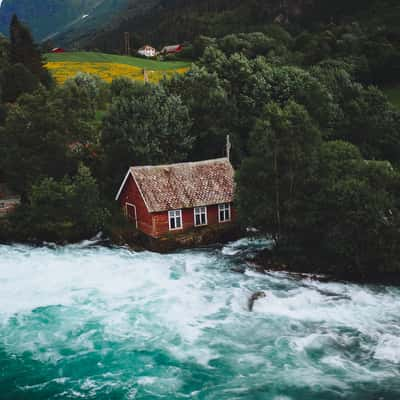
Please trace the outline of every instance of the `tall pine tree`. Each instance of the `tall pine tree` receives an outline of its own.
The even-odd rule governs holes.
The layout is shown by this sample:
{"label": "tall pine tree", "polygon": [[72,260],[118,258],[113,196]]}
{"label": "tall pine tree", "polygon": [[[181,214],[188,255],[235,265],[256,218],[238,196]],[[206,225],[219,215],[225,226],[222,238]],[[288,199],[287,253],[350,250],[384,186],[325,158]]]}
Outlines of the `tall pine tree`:
{"label": "tall pine tree", "polygon": [[10,60],[12,64],[22,64],[46,86],[49,86],[50,80],[48,71],[44,68],[44,64],[41,52],[34,42],[32,35],[29,29],[19,21],[18,17],[14,14],[11,21],[10,28]]}

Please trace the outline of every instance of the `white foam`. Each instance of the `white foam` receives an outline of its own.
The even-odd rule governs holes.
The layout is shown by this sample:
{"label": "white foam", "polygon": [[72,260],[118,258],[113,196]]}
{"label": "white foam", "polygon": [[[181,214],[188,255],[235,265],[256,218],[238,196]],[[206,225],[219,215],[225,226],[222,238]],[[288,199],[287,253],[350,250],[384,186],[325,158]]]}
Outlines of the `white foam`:
{"label": "white foam", "polygon": [[[400,290],[393,288],[384,289],[364,286],[294,280],[284,274],[230,273],[229,262],[238,263],[237,259],[216,252],[198,251],[167,255],[98,247],[91,241],[74,246],[33,248],[26,246],[0,246],[0,348],[10,355],[28,355],[33,359],[52,366],[82,359],[96,353],[101,360],[95,363],[104,373],[100,376],[89,376],[81,381],[75,396],[100,393],[118,383],[127,388],[127,399],[136,397],[136,384],[154,398],[182,389],[188,363],[204,371],[220,373],[218,365],[225,365],[232,376],[217,390],[228,395],[248,387],[273,384],[277,381],[300,387],[317,385],[330,387],[338,393],[345,393],[357,382],[376,382],[399,377],[398,366],[400,362]],[[110,371],[104,357],[146,353],[141,374],[134,376],[122,362],[120,369]],[[151,355],[161,352],[174,360],[174,364],[161,369]],[[266,297],[255,301],[252,313],[248,311],[248,299],[256,291],[265,291]],[[243,241],[228,248],[245,250],[251,243]],[[372,355],[375,363],[382,363],[379,373],[370,360]],[[130,382],[120,383],[124,375],[132,375]],[[72,397],[72,389],[64,390]],[[186,365],[182,370],[176,365]],[[114,353],[116,345],[120,353]]]}
{"label": "white foam", "polygon": [[272,247],[274,243],[273,240],[266,238],[259,237],[257,238],[244,238],[230,243],[224,246],[221,251],[223,255],[233,256],[238,254],[245,250],[254,249],[254,250],[259,249]]}
{"label": "white foam", "polygon": [[389,334],[383,334],[380,338],[374,353],[374,358],[379,360],[383,360],[398,364],[400,363],[400,337]]}

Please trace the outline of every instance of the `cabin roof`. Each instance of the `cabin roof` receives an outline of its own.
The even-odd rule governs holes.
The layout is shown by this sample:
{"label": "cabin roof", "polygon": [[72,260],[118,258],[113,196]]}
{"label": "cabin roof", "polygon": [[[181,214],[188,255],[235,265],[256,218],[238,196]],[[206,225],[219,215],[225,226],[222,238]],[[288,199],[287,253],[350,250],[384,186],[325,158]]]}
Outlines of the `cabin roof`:
{"label": "cabin roof", "polygon": [[234,193],[234,171],[230,161],[226,158],[220,158],[211,160],[164,165],[131,167],[116,197],[118,199],[127,180],[129,174],[133,177],[143,198],[149,212],[161,212],[163,211],[232,202]]}

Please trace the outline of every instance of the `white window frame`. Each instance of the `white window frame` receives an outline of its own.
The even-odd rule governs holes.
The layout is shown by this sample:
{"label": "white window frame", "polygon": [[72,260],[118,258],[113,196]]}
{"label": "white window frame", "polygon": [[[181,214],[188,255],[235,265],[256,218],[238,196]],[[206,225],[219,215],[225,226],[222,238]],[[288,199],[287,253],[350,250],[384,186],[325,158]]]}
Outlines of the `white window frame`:
{"label": "white window frame", "polygon": [[135,224],[137,229],[138,227],[137,210],[135,205],[131,203],[126,202],[125,205],[125,211],[124,209],[126,217],[128,217],[128,206],[132,207],[134,209],[135,215]]}
{"label": "white window frame", "polygon": [[[208,225],[208,213],[207,206],[202,206],[198,207],[194,207],[194,226],[197,227],[204,226]],[[202,215],[206,216],[205,217],[205,223],[196,224],[196,216],[200,216],[200,220],[202,219]]]}
{"label": "white window frame", "polygon": [[[218,217],[219,223],[231,222],[231,204],[229,203],[218,204]],[[221,212],[224,212],[224,217],[222,220],[221,217]],[[229,218],[225,218],[225,213],[228,212]]]}
{"label": "white window frame", "polygon": [[[180,209],[178,210],[172,210],[168,211],[168,218],[169,230],[172,231],[179,230],[183,229],[183,225],[182,210]],[[172,217],[175,221],[175,228],[172,228],[171,225],[171,221]],[[180,220],[180,225],[181,226],[177,227],[177,222],[176,224],[178,217]]]}

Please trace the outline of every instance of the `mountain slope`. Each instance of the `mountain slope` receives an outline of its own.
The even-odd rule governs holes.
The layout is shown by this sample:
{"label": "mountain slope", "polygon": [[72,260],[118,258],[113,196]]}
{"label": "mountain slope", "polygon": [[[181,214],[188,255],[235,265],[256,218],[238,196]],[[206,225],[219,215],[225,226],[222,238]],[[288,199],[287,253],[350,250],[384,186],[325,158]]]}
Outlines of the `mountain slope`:
{"label": "mountain slope", "polygon": [[72,47],[91,48],[97,48],[106,51],[123,51],[123,33],[127,31],[131,33],[133,48],[147,42],[157,46],[168,43],[190,41],[200,34],[212,36],[221,36],[232,33],[241,32],[262,31],[266,24],[276,21],[289,25],[296,30],[296,25],[312,29],[320,23],[340,23],[344,21],[361,21],[366,24],[370,23],[377,27],[389,27],[392,33],[399,29],[397,21],[400,14],[398,0],[237,0],[128,0],[128,4],[119,15],[115,14],[100,30],[87,31],[83,30],[68,31],[58,38]]}
{"label": "mountain slope", "polygon": [[313,0],[205,0],[128,0],[128,4],[119,15],[114,15],[107,25],[96,31],[71,30],[59,35],[57,39],[73,47],[98,48],[109,51],[121,51],[123,47],[123,32],[131,32],[133,48],[148,41],[157,46],[170,42],[180,42],[191,40],[199,34],[217,35],[241,31],[247,31],[250,27],[261,26],[272,21],[277,17],[283,18],[300,16],[313,2]]}
{"label": "mountain slope", "polygon": [[[97,46],[88,45],[96,37],[107,37],[108,33],[112,32],[123,25],[124,21],[130,25],[123,31],[133,32],[136,28],[135,23],[142,20],[146,16],[150,17],[156,13],[160,0],[104,0],[102,3],[91,16],[70,26],[61,33],[54,37],[55,41],[70,48],[80,49],[87,48],[92,49]],[[123,47],[123,39],[118,41],[118,45],[107,49],[115,51],[116,48],[122,51]],[[102,49],[108,48],[100,43],[97,47]]]}
{"label": "mountain slope", "polygon": [[92,22],[100,23],[105,21],[111,14],[119,12],[121,7],[127,3],[127,0],[42,0],[38,1],[26,0],[3,0],[0,9],[0,32],[8,35],[8,29],[11,18],[14,13],[23,21],[28,24],[36,40],[42,40],[69,29],[75,25],[81,26],[83,30],[85,25],[96,25]]}

